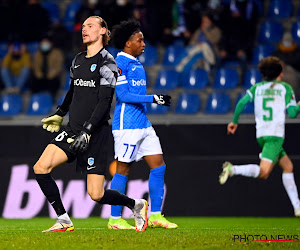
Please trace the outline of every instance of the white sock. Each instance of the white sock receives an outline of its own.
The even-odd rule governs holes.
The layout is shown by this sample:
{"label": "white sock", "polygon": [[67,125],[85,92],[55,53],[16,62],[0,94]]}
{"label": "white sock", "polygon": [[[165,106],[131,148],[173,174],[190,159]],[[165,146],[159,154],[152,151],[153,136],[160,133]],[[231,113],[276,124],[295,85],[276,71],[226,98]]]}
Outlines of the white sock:
{"label": "white sock", "polygon": [[66,213],[64,214],[59,216],[58,219],[66,220],[71,221],[71,220],[68,214]]}
{"label": "white sock", "polygon": [[111,216],[112,219],[120,219],[122,217],[120,216]]}
{"label": "white sock", "polygon": [[282,176],[282,181],[287,193],[292,204],[294,208],[294,209],[298,209],[300,207],[300,203],[298,195],[298,193],[294,178],[294,174],[292,173],[283,173]]}
{"label": "white sock", "polygon": [[240,175],[248,177],[252,177],[257,178],[259,175],[260,171],[260,167],[256,164],[249,164],[245,165],[233,165],[232,168],[232,175]]}
{"label": "white sock", "polygon": [[154,211],[156,212],[151,212],[151,214],[161,214],[161,211]]}
{"label": "white sock", "polygon": [[135,199],[135,208],[142,203],[141,199]]}

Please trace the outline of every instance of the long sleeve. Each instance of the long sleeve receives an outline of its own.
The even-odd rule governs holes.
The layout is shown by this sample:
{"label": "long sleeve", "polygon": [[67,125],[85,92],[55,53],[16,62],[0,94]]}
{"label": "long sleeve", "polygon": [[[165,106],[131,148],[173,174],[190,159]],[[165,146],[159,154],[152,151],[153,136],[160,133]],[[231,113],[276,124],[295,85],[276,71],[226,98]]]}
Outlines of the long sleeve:
{"label": "long sleeve", "polygon": [[144,95],[134,94],[129,91],[128,86],[127,84],[120,84],[122,85],[117,85],[116,90],[116,94],[122,103],[152,103],[153,101],[153,95]]}
{"label": "long sleeve", "polygon": [[248,94],[244,94],[246,95],[242,98],[240,100],[237,104],[234,112],[234,116],[232,121],[234,124],[238,124],[239,118],[240,115],[247,104],[250,100],[251,99],[249,95]]}

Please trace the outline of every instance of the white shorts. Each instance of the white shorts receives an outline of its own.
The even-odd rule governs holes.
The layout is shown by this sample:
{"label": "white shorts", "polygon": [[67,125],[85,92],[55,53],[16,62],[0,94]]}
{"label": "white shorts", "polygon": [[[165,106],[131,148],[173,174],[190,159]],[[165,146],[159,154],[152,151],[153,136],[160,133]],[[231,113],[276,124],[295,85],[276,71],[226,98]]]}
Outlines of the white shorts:
{"label": "white shorts", "polygon": [[119,161],[128,163],[141,160],[144,156],[160,154],[163,154],[159,139],[153,127],[152,126],[144,129],[134,129],[114,130],[112,131],[114,138],[115,159],[118,159]]}

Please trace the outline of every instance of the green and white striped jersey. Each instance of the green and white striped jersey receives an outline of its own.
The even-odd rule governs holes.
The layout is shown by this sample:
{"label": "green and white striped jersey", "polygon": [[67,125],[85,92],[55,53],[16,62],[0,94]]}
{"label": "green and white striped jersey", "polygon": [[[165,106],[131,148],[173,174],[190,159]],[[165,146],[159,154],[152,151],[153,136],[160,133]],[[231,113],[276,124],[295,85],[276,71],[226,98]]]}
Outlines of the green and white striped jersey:
{"label": "green and white striped jersey", "polygon": [[250,97],[251,101],[254,101],[255,114],[256,126],[256,134],[257,138],[264,136],[273,136],[280,137],[284,138],[285,132],[285,123],[286,109],[290,106],[296,106],[295,96],[292,87],[288,83],[281,81],[264,81],[256,84],[249,89],[247,93]]}

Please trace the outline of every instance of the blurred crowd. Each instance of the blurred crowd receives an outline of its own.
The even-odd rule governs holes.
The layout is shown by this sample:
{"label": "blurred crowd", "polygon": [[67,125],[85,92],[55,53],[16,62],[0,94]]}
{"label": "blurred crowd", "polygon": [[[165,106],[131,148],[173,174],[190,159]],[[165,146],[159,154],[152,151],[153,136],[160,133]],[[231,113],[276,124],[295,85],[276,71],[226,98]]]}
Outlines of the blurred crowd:
{"label": "blurred crowd", "polygon": [[[195,68],[202,68],[209,72],[211,69],[221,67],[233,61],[238,62],[244,72],[251,57],[256,40],[259,20],[263,13],[263,1],[259,0],[124,0],[107,0],[53,1],[59,8],[60,16],[65,17],[66,7],[74,2],[77,7],[72,21],[56,17],[52,15],[43,3],[52,1],[28,0],[0,0],[0,17],[3,27],[0,37],[0,44],[8,44],[7,50],[1,60],[1,84],[2,93],[20,93],[27,90],[35,93],[48,90],[54,97],[62,84],[62,76],[68,69],[72,57],[80,51],[85,50],[81,40],[81,24],[88,16],[95,15],[103,17],[107,22],[110,29],[123,20],[134,18],[140,21],[142,30],[147,44],[165,47],[175,43],[183,44],[187,50],[187,54],[176,66],[176,70],[180,73]],[[300,79],[299,66],[300,52],[290,33],[286,33],[274,54],[282,59],[288,65],[285,69],[295,82]],[[36,49],[30,49],[31,44],[36,44]]]}

